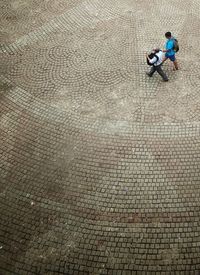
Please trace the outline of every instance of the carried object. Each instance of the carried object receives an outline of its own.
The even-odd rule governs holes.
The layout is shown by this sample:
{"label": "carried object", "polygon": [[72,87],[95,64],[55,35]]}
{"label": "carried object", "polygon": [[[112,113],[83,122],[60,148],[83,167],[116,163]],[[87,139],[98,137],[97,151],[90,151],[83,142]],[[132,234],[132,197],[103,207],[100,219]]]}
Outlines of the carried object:
{"label": "carried object", "polygon": [[157,53],[153,53],[153,52],[148,55],[149,59],[153,59],[155,56],[157,60],[153,63],[150,63],[148,59],[148,57],[146,60],[148,65],[151,66],[152,66],[156,63],[158,63],[156,62],[160,59],[159,58],[156,54]]}
{"label": "carried object", "polygon": [[179,50],[179,44],[177,39],[175,38],[173,38],[174,42],[174,45],[173,50],[177,53]]}

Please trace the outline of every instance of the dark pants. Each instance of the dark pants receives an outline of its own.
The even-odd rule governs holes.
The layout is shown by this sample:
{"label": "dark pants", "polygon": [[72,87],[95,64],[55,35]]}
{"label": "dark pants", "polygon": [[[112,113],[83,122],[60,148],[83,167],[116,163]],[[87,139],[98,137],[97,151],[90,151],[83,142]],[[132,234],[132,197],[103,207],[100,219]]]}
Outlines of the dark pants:
{"label": "dark pants", "polygon": [[156,71],[157,71],[159,75],[164,79],[162,80],[166,80],[164,81],[168,80],[168,77],[167,76],[162,69],[162,64],[157,66],[152,66],[150,71],[148,75],[151,77],[152,77],[155,72]]}

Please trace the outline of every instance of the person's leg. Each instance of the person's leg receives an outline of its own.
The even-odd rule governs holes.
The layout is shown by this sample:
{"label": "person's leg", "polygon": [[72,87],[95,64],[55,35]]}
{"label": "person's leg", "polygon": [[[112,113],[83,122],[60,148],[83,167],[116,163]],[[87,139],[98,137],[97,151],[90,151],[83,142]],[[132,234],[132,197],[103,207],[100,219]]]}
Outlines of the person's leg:
{"label": "person's leg", "polygon": [[169,58],[167,52],[163,58],[163,62],[161,63],[163,63]]}
{"label": "person's leg", "polygon": [[178,65],[175,55],[169,57],[171,61],[172,61],[174,66],[174,70],[178,70],[178,68],[179,70]]}
{"label": "person's leg", "polygon": [[179,67],[176,59],[173,63],[176,70],[180,69],[179,68]]}
{"label": "person's leg", "polygon": [[168,81],[168,77],[167,76],[162,69],[161,65],[157,66],[156,65],[156,70],[163,79],[164,81]]}
{"label": "person's leg", "polygon": [[154,66],[152,66],[150,72],[146,74],[150,77],[152,77],[156,70],[156,67]]}
{"label": "person's leg", "polygon": [[163,63],[169,58],[165,56],[163,59],[162,63]]}

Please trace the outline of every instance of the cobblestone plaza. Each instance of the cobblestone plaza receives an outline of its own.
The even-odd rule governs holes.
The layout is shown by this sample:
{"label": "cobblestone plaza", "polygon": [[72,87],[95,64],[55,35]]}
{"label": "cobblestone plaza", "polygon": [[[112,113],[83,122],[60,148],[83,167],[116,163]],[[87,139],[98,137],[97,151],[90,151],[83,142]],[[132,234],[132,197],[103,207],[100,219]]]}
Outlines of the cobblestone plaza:
{"label": "cobblestone plaza", "polygon": [[[0,157],[0,275],[25,275],[29,274],[46,275],[60,274],[71,275],[172,275],[200,275],[200,65],[199,61],[200,23],[200,0],[194,0],[39,0],[1,0],[0,7]],[[163,82],[159,75],[149,78],[144,73],[149,69],[145,60],[145,52],[155,47],[164,47],[166,31],[171,31],[179,39],[180,51],[177,55],[181,70],[174,72],[169,61],[162,66],[169,78],[168,84]]]}

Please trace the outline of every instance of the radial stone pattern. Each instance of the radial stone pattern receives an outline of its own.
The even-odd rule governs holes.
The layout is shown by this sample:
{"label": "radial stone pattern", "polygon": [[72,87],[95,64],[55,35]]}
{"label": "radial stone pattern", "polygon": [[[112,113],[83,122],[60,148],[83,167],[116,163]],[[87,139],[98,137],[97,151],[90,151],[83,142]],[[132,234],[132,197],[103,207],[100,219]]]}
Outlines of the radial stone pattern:
{"label": "radial stone pattern", "polygon": [[[1,42],[0,57],[0,155],[0,275],[51,274],[82,275],[177,274],[200,274],[200,87],[199,39],[200,19],[200,2],[196,0],[85,0],[2,0],[0,6],[0,38]],[[163,47],[165,31],[172,31],[179,40],[181,52],[177,55],[181,70],[173,72],[170,62],[166,62],[163,67],[171,81],[163,83],[159,75],[149,78],[144,74],[147,69],[144,53],[155,46]]]}

